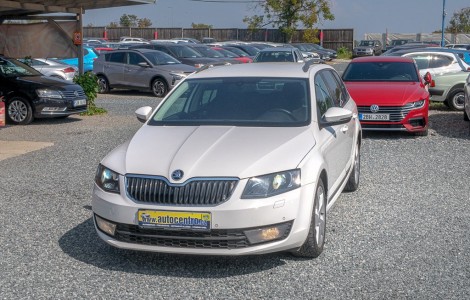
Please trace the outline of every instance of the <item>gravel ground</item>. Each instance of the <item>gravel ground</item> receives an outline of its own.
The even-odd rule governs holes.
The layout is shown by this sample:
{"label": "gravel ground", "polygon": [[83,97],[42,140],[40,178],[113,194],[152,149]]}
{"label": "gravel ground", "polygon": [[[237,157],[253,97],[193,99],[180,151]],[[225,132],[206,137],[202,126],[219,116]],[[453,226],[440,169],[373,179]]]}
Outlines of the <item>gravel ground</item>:
{"label": "gravel ground", "polygon": [[90,203],[94,172],[99,161],[112,149],[132,136],[140,125],[132,112],[140,106],[157,104],[158,100],[148,94],[127,92],[99,96],[96,103],[110,112],[106,115],[89,117],[74,116],[61,120],[39,120],[28,126],[9,126],[0,130],[0,140],[51,142],[55,145],[34,152],[0,161],[0,203],[1,207],[0,258],[0,299],[206,299],[470,299],[470,163],[470,145],[469,124],[463,121],[462,113],[443,110],[430,112],[431,134],[427,137],[415,137],[402,133],[365,133],[362,151],[362,169],[360,189],[356,192],[343,194],[328,215],[327,240],[323,254],[315,260],[299,259],[283,253],[260,256],[236,257],[202,257],[133,252],[112,248],[100,240],[95,233],[91,217]]}

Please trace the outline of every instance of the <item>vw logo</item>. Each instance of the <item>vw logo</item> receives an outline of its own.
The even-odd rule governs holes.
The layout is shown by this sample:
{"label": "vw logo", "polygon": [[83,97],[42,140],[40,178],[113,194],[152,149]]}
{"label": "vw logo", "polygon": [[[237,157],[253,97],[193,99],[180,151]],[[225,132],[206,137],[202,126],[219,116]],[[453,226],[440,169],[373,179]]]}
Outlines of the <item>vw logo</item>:
{"label": "vw logo", "polygon": [[74,94],[77,98],[79,96],[79,92],[78,91],[74,91]]}
{"label": "vw logo", "polygon": [[184,177],[184,173],[183,171],[178,169],[178,170],[173,171],[171,175],[171,178],[176,181],[182,179],[183,175]]}
{"label": "vw logo", "polygon": [[370,106],[370,111],[373,113],[375,113],[379,111],[379,106],[375,104]]}

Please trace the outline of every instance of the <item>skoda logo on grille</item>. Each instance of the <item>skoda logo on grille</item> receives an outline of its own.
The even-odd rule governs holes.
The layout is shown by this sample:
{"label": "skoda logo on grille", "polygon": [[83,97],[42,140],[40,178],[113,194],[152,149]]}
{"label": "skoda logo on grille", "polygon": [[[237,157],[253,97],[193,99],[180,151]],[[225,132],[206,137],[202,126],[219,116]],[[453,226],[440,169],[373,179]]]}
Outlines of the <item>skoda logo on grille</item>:
{"label": "skoda logo on grille", "polygon": [[173,171],[171,175],[171,178],[176,181],[182,179],[184,175],[184,172],[183,171],[178,169],[178,170]]}
{"label": "skoda logo on grille", "polygon": [[370,111],[373,113],[375,113],[379,111],[379,106],[375,104],[370,106]]}

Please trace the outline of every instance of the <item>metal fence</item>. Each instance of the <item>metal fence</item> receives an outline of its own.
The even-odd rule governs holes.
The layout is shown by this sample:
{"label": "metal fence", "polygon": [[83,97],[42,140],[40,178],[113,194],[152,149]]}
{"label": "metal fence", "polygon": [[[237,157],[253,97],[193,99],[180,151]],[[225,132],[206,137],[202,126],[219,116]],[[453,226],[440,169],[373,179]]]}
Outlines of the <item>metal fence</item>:
{"label": "metal fence", "polygon": [[[430,42],[434,42],[440,45],[442,36],[441,33],[410,33],[406,34],[402,33],[366,33],[363,39],[370,40],[381,40],[384,45],[390,42],[395,39],[408,39],[416,41]],[[457,34],[445,33],[444,36],[445,43],[460,44],[470,44],[470,34]]]}
{"label": "metal fence", "polygon": [[[201,40],[205,37],[210,37],[220,41],[231,41],[235,40],[242,41],[260,41],[281,43],[286,42],[285,36],[279,29],[262,29],[254,30],[233,28],[223,29],[213,29],[207,28],[203,29],[185,28],[139,28],[119,27],[115,28],[99,27],[83,27],[83,37],[105,37],[112,41],[119,41],[120,37],[126,36],[139,37],[151,40],[156,39],[189,38],[194,38]],[[322,43],[324,47],[337,50],[342,47],[352,50],[354,43],[354,33],[353,29],[323,29],[323,39]],[[297,30],[293,36],[292,42],[304,42],[303,38],[304,30]]]}

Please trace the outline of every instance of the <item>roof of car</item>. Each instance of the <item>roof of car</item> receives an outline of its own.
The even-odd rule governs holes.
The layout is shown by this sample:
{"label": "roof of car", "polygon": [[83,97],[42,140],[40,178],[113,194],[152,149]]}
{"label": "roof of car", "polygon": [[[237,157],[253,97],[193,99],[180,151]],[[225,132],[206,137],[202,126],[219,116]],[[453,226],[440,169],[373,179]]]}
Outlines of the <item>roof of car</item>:
{"label": "roof of car", "polygon": [[290,52],[295,51],[293,50],[298,48],[288,47],[268,47],[270,48],[265,48],[260,50],[260,52]]}
{"label": "roof of car", "polygon": [[[294,64],[290,62],[277,62],[273,63],[267,62],[262,64],[240,64],[217,66],[203,70],[191,75],[192,78],[211,78],[218,77],[216,78],[231,77],[280,77],[303,78],[309,78],[309,72],[306,72],[304,68],[305,64]],[[309,68],[310,72],[324,68],[333,68],[324,64],[312,64]]]}
{"label": "roof of car", "polygon": [[413,63],[414,61],[413,59],[408,57],[394,56],[368,56],[366,57],[361,57],[355,58],[351,61],[354,62],[409,62]]}

